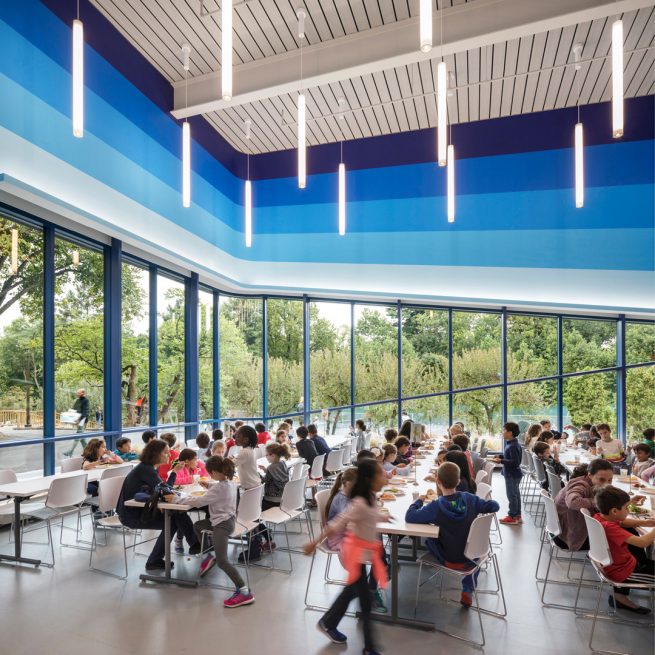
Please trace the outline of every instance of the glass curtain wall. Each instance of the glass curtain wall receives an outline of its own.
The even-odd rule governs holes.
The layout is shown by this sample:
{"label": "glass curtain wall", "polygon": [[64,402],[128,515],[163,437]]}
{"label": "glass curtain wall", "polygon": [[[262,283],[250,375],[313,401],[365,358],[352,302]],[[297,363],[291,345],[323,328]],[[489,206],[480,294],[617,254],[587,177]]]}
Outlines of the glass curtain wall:
{"label": "glass curtain wall", "polygon": [[214,301],[213,292],[200,288],[199,292],[198,305],[198,330],[199,386],[198,392],[199,406],[199,412],[198,416],[200,421],[214,418],[214,359],[213,355],[214,345],[214,332],[213,328],[214,308]]}

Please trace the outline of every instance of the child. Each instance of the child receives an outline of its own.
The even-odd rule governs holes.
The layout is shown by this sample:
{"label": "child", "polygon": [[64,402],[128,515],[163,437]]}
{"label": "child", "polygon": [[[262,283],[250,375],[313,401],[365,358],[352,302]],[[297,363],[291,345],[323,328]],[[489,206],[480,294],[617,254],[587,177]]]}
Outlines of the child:
{"label": "child", "polygon": [[288,460],[290,456],[289,451],[287,446],[275,443],[269,443],[266,447],[266,458],[269,463],[268,467],[259,466],[261,469],[265,469],[264,484],[264,495],[262,505],[263,510],[280,506],[282,495],[285,486],[289,480],[289,472],[286,464],[283,459]]}
{"label": "child", "polygon": [[331,449],[323,437],[318,434],[317,426],[315,424],[311,424],[307,426],[307,428],[309,437],[313,442],[318,454],[320,455],[324,454],[327,460],[327,456],[331,451]]}
{"label": "child", "polygon": [[503,457],[495,457],[493,461],[502,464],[502,474],[505,479],[506,492],[509,503],[508,515],[499,521],[506,525],[518,525],[522,524],[521,509],[521,499],[519,485],[523,475],[520,467],[522,458],[521,448],[517,438],[520,432],[519,426],[513,422],[508,422],[503,427],[503,437],[505,444]]}
{"label": "child", "polygon": [[[605,576],[616,582],[622,582],[634,574],[655,575],[655,562],[647,557],[645,549],[655,541],[655,530],[651,530],[640,537],[624,528],[634,528],[638,526],[654,526],[655,520],[646,521],[628,518],[630,497],[626,492],[609,485],[599,490],[595,496],[595,504],[599,511],[594,517],[604,528],[612,559],[612,563],[604,568]],[[651,610],[633,603],[628,596],[630,589],[616,586],[614,590],[614,597],[610,596],[609,603],[613,608],[615,602],[618,609],[623,609],[640,614],[649,614]]]}
{"label": "child", "polygon": [[457,487],[457,491],[475,494],[477,490],[477,486],[474,479],[471,475],[469,467],[469,463],[464,452],[460,450],[449,450],[445,457],[445,462],[455,463],[460,468],[460,481]]}
{"label": "child", "polygon": [[200,432],[196,437],[195,441],[196,441],[198,459],[201,461],[205,460],[206,452],[210,443],[210,439],[208,434],[204,432]]}
{"label": "child", "polygon": [[303,426],[299,426],[296,430],[296,434],[297,438],[296,443],[296,448],[298,452],[298,456],[304,459],[311,469],[314,459],[319,455],[312,440],[307,438],[309,433],[307,427]]}
{"label": "child", "polygon": [[180,485],[188,485],[193,484],[195,475],[207,477],[207,472],[204,463],[198,459],[196,450],[189,448],[184,448],[179,454],[177,461],[172,463],[172,466],[179,462],[185,465],[176,471],[176,477],[175,484]]}
{"label": "child", "polygon": [[363,419],[357,419],[355,422],[355,430],[354,434],[357,438],[356,445],[356,453],[363,449],[365,444],[366,425]]}
{"label": "child", "polygon": [[169,459],[168,463],[159,467],[158,472],[162,480],[167,481],[171,468],[172,463],[179,458],[179,451],[175,450],[174,447],[176,442],[176,438],[175,434],[169,432],[161,435],[161,439],[169,445]]}
{"label": "child", "polygon": [[597,450],[597,444],[601,439],[598,437],[594,437],[590,436],[587,441],[586,448],[589,454],[594,457],[598,455]]}
{"label": "child", "polygon": [[395,441],[394,444],[397,449],[397,457],[395,463],[396,466],[400,466],[405,467],[410,463],[411,457],[409,453],[411,445],[409,438],[402,436],[398,436]]}
{"label": "child", "polygon": [[386,473],[392,473],[392,475],[395,475],[397,466],[396,468],[395,462],[398,456],[398,451],[395,445],[388,443],[384,445],[382,450],[383,454],[383,459],[382,463],[383,469]]}
{"label": "child", "polygon": [[392,444],[398,436],[398,432],[395,428],[389,428],[384,431],[384,436],[386,443]]}
{"label": "child", "polygon": [[438,451],[437,456],[435,462],[437,466],[439,466],[445,462],[448,451],[447,449],[442,449]]}
{"label": "child", "polygon": [[227,452],[226,446],[224,442],[219,440],[220,441],[214,441],[211,445],[211,451],[209,452],[209,456],[216,456],[225,457]]}
{"label": "child", "polygon": [[[86,471],[91,470],[101,465],[109,463],[119,464],[123,462],[120,458],[112,452],[107,451],[105,441],[99,438],[92,438],[85,447],[82,454],[83,460],[82,469]],[[87,485],[87,493],[94,497],[98,495],[99,483],[96,481],[90,481]]]}
{"label": "child", "polygon": [[[534,445],[533,453],[545,464],[549,464],[550,466],[553,460],[550,454],[550,447],[547,442],[537,441]],[[549,491],[549,482],[547,474],[546,479],[541,483],[542,488]]]}
{"label": "child", "polygon": [[485,461],[479,454],[470,450],[470,439],[463,433],[452,438],[453,444],[459,446],[464,453],[468,461],[470,473],[472,478],[475,478],[476,473],[484,468]]}
{"label": "child", "polygon": [[614,464],[622,462],[625,458],[625,454],[622,442],[612,438],[610,426],[606,424],[599,424],[596,428],[600,436],[600,440],[596,445],[596,450],[598,455]]}
{"label": "child", "polygon": [[138,454],[132,450],[132,443],[130,438],[126,437],[120,437],[116,442],[116,449],[113,453],[117,456],[124,462],[128,462],[138,460],[139,456]]}
{"label": "child", "polygon": [[[383,467],[385,478],[390,479],[394,477],[396,473],[396,469],[392,466],[388,471],[384,466],[385,461],[385,454],[383,450],[374,446],[371,451],[375,458],[382,467]],[[393,456],[395,457],[395,453]]]}
{"label": "child", "polygon": [[374,575],[382,587],[387,586],[386,568],[382,559],[382,545],[377,527],[377,523],[389,521],[389,517],[378,510],[376,499],[376,495],[386,483],[382,468],[377,462],[371,459],[363,459],[357,467],[357,477],[350,493],[351,502],[348,510],[338,515],[326,525],[319,537],[305,546],[304,551],[308,555],[313,553],[317,545],[326,537],[346,530],[342,550],[349,574],[347,584],[330,608],[318,622],[318,627],[334,643],[346,644],[347,637],[337,629],[353,598],[359,597],[365,642],[364,655],[377,655],[374,639],[372,622],[370,621],[371,599],[367,577],[366,565],[362,563],[364,557],[372,559]]}
{"label": "child", "polygon": [[557,475],[561,476],[564,475],[568,479],[570,476],[568,469],[560,463],[558,448],[556,444],[557,436],[550,431],[542,431],[536,443],[546,443],[549,447],[550,451],[548,456],[547,463],[553,468]]}
{"label": "child", "polygon": [[529,426],[528,430],[527,430],[524,442],[524,447],[529,450],[532,451],[536,441],[543,429],[540,423],[536,423]]}
{"label": "child", "polygon": [[255,424],[255,429],[257,433],[258,439],[258,445],[264,445],[271,440],[271,435],[266,429],[265,423],[260,422]]}
{"label": "child", "polygon": [[286,445],[290,444],[290,440],[287,431],[286,431],[282,429],[278,429],[275,439],[278,444]]}
{"label": "child", "polygon": [[[406,513],[405,521],[411,523],[433,524],[441,528],[437,539],[428,538],[426,542],[427,548],[434,557],[449,568],[464,570],[471,567],[474,563],[466,559],[463,554],[465,549],[471,524],[479,514],[494,513],[499,510],[498,502],[491,500],[484,500],[470,493],[457,491],[460,480],[460,467],[451,462],[446,462],[437,469],[437,487],[440,495],[438,499],[425,505],[426,497],[422,496],[410,506]],[[478,573],[463,578],[460,602],[466,609],[472,605],[472,593],[477,583]]]}
{"label": "child", "polygon": [[651,451],[650,456],[655,457],[655,428],[647,428],[642,433],[643,437],[642,442],[650,446]]}
{"label": "child", "polygon": [[642,473],[651,467],[655,462],[650,456],[651,449],[648,444],[638,444],[633,447],[636,460],[632,462],[632,473],[641,478]]}
{"label": "child", "polygon": [[138,446],[139,454],[147,444],[152,440],[157,438],[156,432],[152,430],[145,430],[142,434],[142,445]]}
{"label": "child", "polygon": [[201,563],[199,577],[203,577],[217,564],[228,576],[235,585],[236,589],[233,595],[224,601],[224,607],[233,608],[254,603],[254,597],[237,570],[229,561],[227,555],[228,541],[235,528],[235,519],[237,511],[237,493],[236,486],[232,481],[235,469],[232,460],[211,456],[206,463],[207,472],[216,483],[210,486],[205,482],[201,484],[207,488],[207,493],[200,497],[184,496],[183,503],[192,507],[208,507],[210,518],[199,521],[194,524],[194,531],[200,541],[203,530],[212,530],[212,543],[215,555],[209,554]]}

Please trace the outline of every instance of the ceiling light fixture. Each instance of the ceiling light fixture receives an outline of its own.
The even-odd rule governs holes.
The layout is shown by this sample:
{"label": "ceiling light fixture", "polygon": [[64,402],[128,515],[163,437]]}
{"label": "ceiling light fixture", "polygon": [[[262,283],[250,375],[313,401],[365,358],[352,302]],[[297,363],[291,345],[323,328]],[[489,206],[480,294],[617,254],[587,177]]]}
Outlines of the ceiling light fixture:
{"label": "ceiling light fixture", "polygon": [[455,220],[455,157],[453,144],[452,143],[448,145],[447,152],[447,219],[449,223],[453,223]]}
{"label": "ceiling light fixture", "polygon": [[221,9],[221,68],[222,96],[223,100],[228,101],[232,100],[233,90],[233,80],[232,71],[233,63],[232,41],[233,37],[232,18],[232,0],[222,0]]}
{"label": "ceiling light fixture", "polygon": [[443,168],[447,163],[447,94],[448,80],[446,63],[443,59],[443,4],[439,11],[440,15],[441,58],[437,68],[437,129],[437,155],[438,165]]}
{"label": "ceiling light fixture", "polygon": [[623,136],[624,132],[623,91],[623,48],[624,44],[623,39],[623,25],[622,20],[618,19],[612,24],[612,100],[613,138],[619,138]]}
{"label": "ceiling light fixture", "polygon": [[346,169],[343,160],[343,139],[340,145],[340,163],[338,169],[338,223],[339,235],[342,236],[346,234]]}
{"label": "ceiling light fixture", "polygon": [[432,48],[432,0],[420,0],[420,50],[425,53],[429,52]]}
{"label": "ceiling light fixture", "polygon": [[79,138],[83,137],[84,130],[84,42],[83,25],[79,18],[79,0],[77,2],[77,19],[73,21],[72,29],[73,47],[72,78],[72,113],[73,135]]}
{"label": "ceiling light fixture", "polygon": [[300,90],[298,96],[297,115],[298,159],[298,187],[302,189],[306,188],[306,97],[303,91],[303,53],[302,48],[305,35],[304,29],[305,25],[306,12],[301,7],[296,11],[298,19],[298,37],[300,41]]}
{"label": "ceiling light fixture", "polygon": [[574,129],[574,152],[575,174],[575,202],[576,208],[582,208],[584,204],[584,147],[583,126],[580,119],[580,98],[579,73],[581,66],[580,62],[583,48],[583,44],[577,43],[573,46],[574,59],[575,61],[575,78],[577,90],[577,122]]}
{"label": "ceiling light fixture", "polygon": [[249,158],[250,160],[250,149],[251,127],[252,123],[250,119],[247,119],[244,124],[246,139],[248,143],[247,164],[247,178],[245,184],[245,201],[244,205],[245,237],[245,246],[249,248],[252,246],[252,187],[250,177]]}
{"label": "ceiling light fixture", "polygon": [[[182,205],[186,208],[190,207],[191,201],[191,161],[190,144],[191,140],[190,131],[190,126],[188,122],[188,118],[185,118],[182,127]],[[188,95],[187,91],[188,79],[188,73],[190,66],[190,56],[191,48],[187,43],[182,46],[182,53],[183,65],[185,73],[185,104],[188,108]]]}

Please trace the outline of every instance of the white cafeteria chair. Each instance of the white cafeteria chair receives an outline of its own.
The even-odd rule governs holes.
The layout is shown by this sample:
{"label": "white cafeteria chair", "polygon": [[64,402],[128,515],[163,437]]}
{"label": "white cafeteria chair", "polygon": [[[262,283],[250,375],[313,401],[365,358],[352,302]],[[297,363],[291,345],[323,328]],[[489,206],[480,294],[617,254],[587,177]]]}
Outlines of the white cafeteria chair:
{"label": "white cafeteria chair", "polygon": [[61,461],[60,467],[62,474],[82,470],[84,459],[82,456],[78,456],[74,457],[66,458]]}
{"label": "white cafeteria chair", "polygon": [[342,469],[348,467],[352,465],[352,461],[351,461],[353,449],[351,443],[346,443],[342,451]]}
{"label": "white cafeteria chair", "polygon": [[[620,587],[638,590],[645,590],[650,591],[651,603],[651,609],[655,609],[655,576],[644,574],[633,574],[624,581],[619,583],[611,580],[604,574],[603,568],[609,566],[612,562],[611,554],[604,529],[598,520],[592,518],[587,510],[583,508],[582,513],[586,524],[590,547],[588,557],[600,581],[593,618],[591,634],[589,640],[589,648],[594,652],[607,653],[613,655],[629,655],[629,652],[610,651],[594,647],[593,640],[597,621],[599,617],[599,608],[603,590],[606,584],[610,586],[613,600],[616,607],[615,588]],[[616,623],[640,627],[646,627],[652,630],[653,622],[621,620],[616,615],[602,616]],[[579,585],[576,601],[576,608],[579,595]]]}
{"label": "white cafeteria chair", "polygon": [[495,466],[494,462],[486,462],[484,465],[484,470],[487,476],[487,479],[483,481],[491,485],[492,483],[492,477]]}
{"label": "white cafeteria chair", "polygon": [[325,454],[321,454],[315,458],[312,464],[311,470],[308,471],[309,477],[307,481],[307,487],[314,487],[319,485],[322,479],[323,475],[323,467],[325,460]]}
{"label": "white cafeteria chair", "polygon": [[302,476],[304,466],[308,466],[301,461],[294,465],[291,469],[290,480],[299,480]]}
{"label": "white cafeteria chair", "polygon": [[[491,487],[488,483],[484,482],[480,482],[477,486],[476,493],[477,496],[485,500],[491,500]],[[494,527],[491,531],[498,535],[498,542],[490,542],[494,545],[502,545],[502,531],[500,530],[497,515],[495,512],[493,515]]]}
{"label": "white cafeteria chair", "polygon": [[[418,604],[420,587],[436,575],[443,574],[453,575],[460,579],[480,571],[481,567],[491,562],[494,571],[498,589],[495,593],[501,595],[503,609],[502,613],[480,608],[478,587],[474,585],[473,594],[475,602],[470,610],[477,611],[481,635],[481,643],[440,628],[435,629],[454,638],[479,647],[483,647],[486,641],[482,619],[482,613],[500,618],[504,618],[507,614],[507,610],[498,563],[495,554],[491,549],[489,536],[493,517],[492,513],[479,516],[472,522],[464,551],[464,556],[475,563],[470,569],[464,570],[451,569],[442,564],[430,553],[426,553],[419,558],[419,572],[417,580],[415,604],[415,614]],[[435,573],[421,583],[421,574],[424,566],[434,569]]]}
{"label": "white cafeteria chair", "polygon": [[325,469],[327,472],[327,477],[323,478],[321,486],[331,487],[337,475],[343,468],[343,450],[333,450],[328,453],[327,460],[325,464]]}
{"label": "white cafeteria chair", "polygon": [[487,475],[486,470],[482,469],[477,472],[477,473],[475,477],[476,486],[477,485],[481,483],[486,482]]}
{"label": "white cafeteria chair", "polygon": [[[53,479],[51,483],[45,503],[45,508],[24,512],[24,517],[39,519],[45,522],[52,559],[51,563],[42,562],[43,566],[53,568],[55,563],[54,546],[51,527],[53,521],[60,520],[61,524],[59,545],[81,549],[87,548],[73,544],[63,543],[64,518],[69,515],[76,515],[76,538],[79,543],[79,534],[81,527],[81,513],[87,494],[87,473],[81,471],[79,474]],[[37,526],[29,532],[41,528]]]}
{"label": "white cafeteria chair", "polygon": [[[0,498],[0,518],[6,517],[11,519],[11,528],[9,532],[9,543],[13,543],[14,539],[14,531],[13,527],[15,514],[15,503],[12,497]],[[36,500],[32,500],[28,502],[21,502],[21,529],[27,523],[28,518],[23,519],[23,513],[44,508],[44,502]],[[6,469],[0,471],[0,485],[12,484],[18,481],[16,473],[12,470]],[[32,497],[33,499],[42,497],[46,494],[38,494]]]}

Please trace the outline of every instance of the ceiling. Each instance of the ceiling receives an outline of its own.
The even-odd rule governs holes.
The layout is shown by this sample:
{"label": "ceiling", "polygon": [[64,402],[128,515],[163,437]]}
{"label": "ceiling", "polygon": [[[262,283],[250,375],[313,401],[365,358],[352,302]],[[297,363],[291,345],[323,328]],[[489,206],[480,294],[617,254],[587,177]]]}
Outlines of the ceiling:
{"label": "ceiling", "polygon": [[[545,21],[526,24],[514,37],[458,50],[455,44],[444,57],[451,75],[448,102],[448,121],[459,123],[576,105],[579,84],[581,105],[609,100],[611,92],[611,15],[568,23],[562,15],[552,30],[536,31]],[[261,153],[296,147],[296,90],[285,84],[271,87],[251,102],[238,103],[240,65],[245,72],[270,61],[275,66],[287,65],[285,57],[298,57],[296,6],[303,5],[307,12],[305,49],[308,54],[332,46],[357,53],[357,39],[368,36],[393,39],[389,28],[415,28],[419,0],[245,0],[235,0],[234,27],[235,103],[222,109],[202,112],[208,122],[239,151]],[[416,60],[389,67],[369,66],[371,72],[332,74],[329,82],[312,85],[311,77],[306,85],[308,121],[306,138],[311,145],[433,127],[437,124],[436,79],[437,47],[426,57],[416,50]],[[204,0],[205,15],[201,15],[200,0],[90,0],[177,89],[184,78],[179,47],[186,42],[192,46],[190,81],[213,85],[220,67],[220,14],[216,0]],[[624,85],[626,98],[655,93],[655,3],[619,2],[620,6],[640,6],[624,13]],[[444,0],[444,39],[448,39],[450,16],[471,23],[484,10],[502,11],[503,0]],[[576,79],[572,44],[583,43],[582,64]],[[245,139],[244,120],[252,120],[251,142]],[[589,13],[570,14],[571,18],[594,16]],[[345,98],[345,111],[340,112],[339,97]],[[522,0],[529,6],[544,0]]]}

